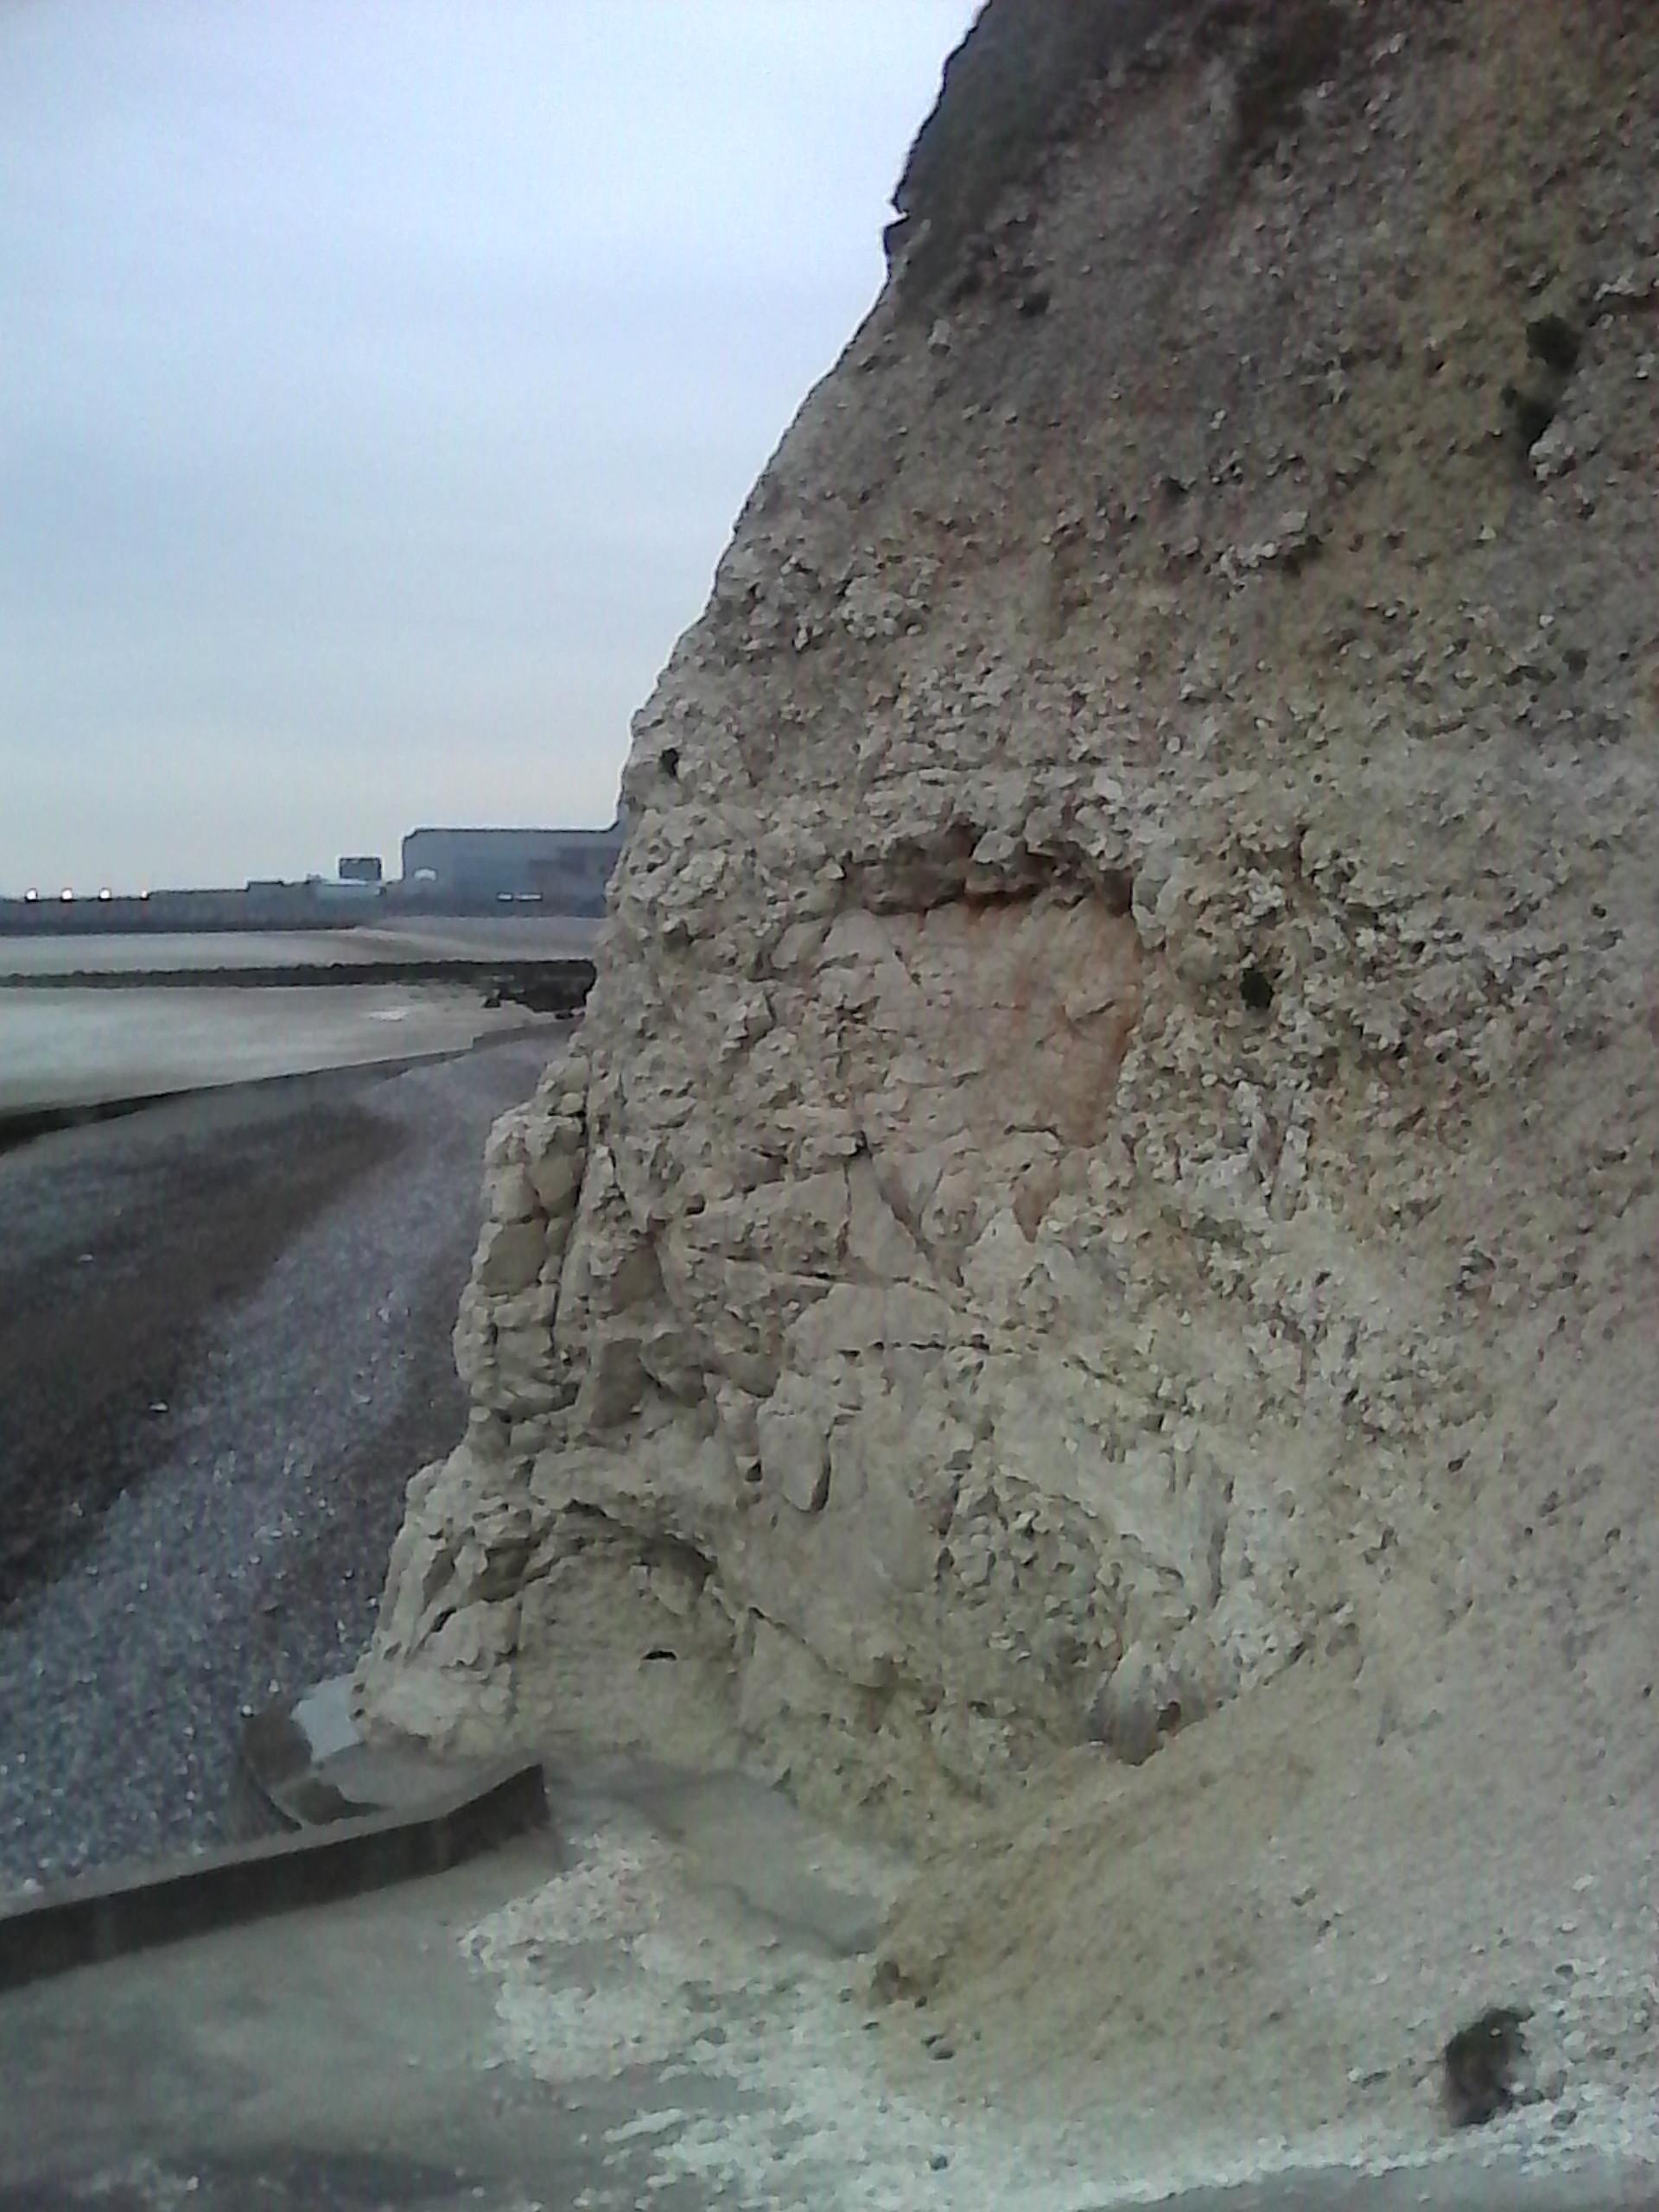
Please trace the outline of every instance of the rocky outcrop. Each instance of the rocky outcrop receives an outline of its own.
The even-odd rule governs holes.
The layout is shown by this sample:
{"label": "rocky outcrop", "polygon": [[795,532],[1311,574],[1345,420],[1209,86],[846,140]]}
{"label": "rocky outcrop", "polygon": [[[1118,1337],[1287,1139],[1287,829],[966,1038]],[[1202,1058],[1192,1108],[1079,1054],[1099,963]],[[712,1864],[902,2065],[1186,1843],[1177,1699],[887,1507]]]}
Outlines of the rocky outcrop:
{"label": "rocky outcrop", "polygon": [[457,1453],[416,1480],[360,1696],[371,1714],[463,1738],[549,1725],[578,1587],[648,1588],[663,1621],[726,1669],[751,1738],[869,1789],[982,1776],[1046,1743],[1100,1739],[1138,1760],[1192,1717],[1333,1643],[1407,1649],[1514,1582],[1518,1548],[1592,1495],[1621,1529],[1606,1562],[1624,1601],[1651,1577],[1647,1459],[1594,1460],[1605,1399],[1656,1410],[1638,1282],[1652,1264],[1659,1120],[1652,1071],[1659,640],[1651,468],[1659,363],[1659,21],[1644,4],[1406,0],[1071,11],[1083,44],[1009,73],[1039,10],[991,0],[917,149],[883,296],[756,486],[698,621],[637,720],[623,794],[632,824],[581,1048],[493,1141],[486,1225],[456,1338],[476,1412]]}

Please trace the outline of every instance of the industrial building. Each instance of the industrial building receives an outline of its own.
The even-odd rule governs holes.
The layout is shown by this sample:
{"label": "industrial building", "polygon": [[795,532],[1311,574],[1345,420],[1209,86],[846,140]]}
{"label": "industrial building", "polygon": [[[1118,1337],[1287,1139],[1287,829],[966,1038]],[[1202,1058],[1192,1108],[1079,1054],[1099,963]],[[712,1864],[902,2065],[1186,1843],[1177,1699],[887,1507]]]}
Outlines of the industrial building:
{"label": "industrial building", "polygon": [[594,916],[603,912],[605,886],[621,849],[624,828],[620,817],[611,828],[603,830],[500,828],[421,828],[403,839],[400,899],[462,912],[520,901],[540,904],[551,912]]}
{"label": "industrial building", "polygon": [[343,855],[335,880],[313,875],[302,880],[251,879],[241,888],[163,890],[124,896],[109,890],[81,898],[67,887],[58,896],[43,899],[37,888],[16,899],[0,897],[0,937],[336,928],[408,912],[433,915],[496,913],[521,906],[550,915],[589,918],[603,916],[606,885],[621,849],[626,824],[621,816],[607,830],[423,827],[402,841],[402,881],[386,883],[378,855]]}

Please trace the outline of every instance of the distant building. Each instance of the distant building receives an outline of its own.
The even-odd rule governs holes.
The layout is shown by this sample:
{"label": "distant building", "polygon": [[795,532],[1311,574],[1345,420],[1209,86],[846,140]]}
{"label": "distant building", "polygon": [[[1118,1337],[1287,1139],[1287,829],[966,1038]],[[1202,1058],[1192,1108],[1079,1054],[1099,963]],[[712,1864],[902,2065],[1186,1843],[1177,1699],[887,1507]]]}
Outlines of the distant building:
{"label": "distant building", "polygon": [[603,912],[605,886],[622,846],[623,827],[620,822],[603,830],[488,828],[423,828],[411,832],[402,843],[402,891],[403,896],[465,911],[519,902],[541,906],[548,912],[594,916]]}
{"label": "distant building", "polygon": [[344,855],[339,859],[337,873],[340,881],[379,886],[385,878],[382,858],[377,855]]}

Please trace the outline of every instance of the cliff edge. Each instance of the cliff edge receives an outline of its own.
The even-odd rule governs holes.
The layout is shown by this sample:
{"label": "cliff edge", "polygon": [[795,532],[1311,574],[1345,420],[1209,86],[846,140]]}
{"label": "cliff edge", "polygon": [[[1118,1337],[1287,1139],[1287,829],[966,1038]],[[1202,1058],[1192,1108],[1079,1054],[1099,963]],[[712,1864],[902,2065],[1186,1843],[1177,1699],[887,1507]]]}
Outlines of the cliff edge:
{"label": "cliff edge", "polygon": [[486,1227],[455,1339],[475,1411],[463,1443],[414,1482],[359,1698],[370,1717],[467,1743],[547,1734],[602,1673],[626,1730],[678,1729],[665,1656],[773,1770],[893,1810],[982,1791],[1058,1746],[1160,1767],[1197,1722],[1281,1675],[1370,1674],[1405,1715],[1445,1707],[1457,1668],[1517,1637],[1592,1738],[1621,1739],[1650,1712],[1659,1103],[1655,1080],[1659,603],[1653,588],[1659,339],[1659,14],[1637,0],[1345,0],[1157,7],[993,0],[957,58],[899,189],[885,291],[755,486],[698,620],[636,721],[623,798],[632,823],[579,1046],[492,1140]]}

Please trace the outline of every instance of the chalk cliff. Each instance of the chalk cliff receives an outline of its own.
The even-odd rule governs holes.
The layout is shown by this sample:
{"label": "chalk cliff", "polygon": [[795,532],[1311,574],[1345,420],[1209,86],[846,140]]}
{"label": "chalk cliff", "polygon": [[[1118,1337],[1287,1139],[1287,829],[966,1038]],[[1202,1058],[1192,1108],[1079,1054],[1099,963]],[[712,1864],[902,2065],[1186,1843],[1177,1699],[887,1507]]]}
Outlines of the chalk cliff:
{"label": "chalk cliff", "polygon": [[1652,1599],[1656,1455],[1659,648],[1655,461],[1659,366],[1659,14],[1643,0],[1313,0],[1300,4],[989,2],[911,157],[883,294],[754,488],[698,620],[636,721],[623,794],[632,825],[578,1044],[491,1143],[486,1226],[455,1339],[475,1414],[454,1456],[416,1478],[359,1696],[371,1716],[468,1743],[569,1723],[575,1646],[601,1619],[730,1685],[735,1722],[763,1757],[874,1797],[981,1782],[1048,1745],[1098,1742],[1128,1761],[1296,1661],[1346,1649],[1432,1671],[1441,1636],[1523,1586],[1555,1619],[1592,1726],[1627,1710],[1646,1660],[1620,1627]]}

